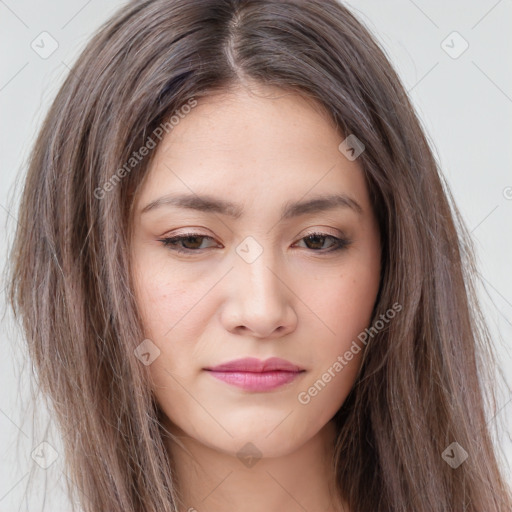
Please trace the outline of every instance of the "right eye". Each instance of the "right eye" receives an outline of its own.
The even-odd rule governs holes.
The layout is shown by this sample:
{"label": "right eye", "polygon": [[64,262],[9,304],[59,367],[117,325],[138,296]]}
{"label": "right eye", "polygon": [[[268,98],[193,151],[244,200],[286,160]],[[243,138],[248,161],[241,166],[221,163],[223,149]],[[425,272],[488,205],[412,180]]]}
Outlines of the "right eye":
{"label": "right eye", "polygon": [[195,233],[187,233],[187,234],[164,238],[157,240],[163,244],[163,245],[171,250],[181,253],[186,253],[197,252],[207,248],[202,245],[205,240],[215,240],[211,237]]}

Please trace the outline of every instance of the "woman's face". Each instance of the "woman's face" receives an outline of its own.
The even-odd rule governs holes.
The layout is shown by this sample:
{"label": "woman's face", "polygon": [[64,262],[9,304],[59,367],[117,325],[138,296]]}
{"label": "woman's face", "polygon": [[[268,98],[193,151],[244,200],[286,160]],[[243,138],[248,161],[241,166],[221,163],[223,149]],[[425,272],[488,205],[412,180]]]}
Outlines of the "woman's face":
{"label": "woman's face", "polygon": [[[212,448],[234,455],[250,441],[262,455],[272,457],[287,454],[314,437],[338,411],[354,382],[363,351],[352,350],[352,359],[343,357],[370,322],[380,279],[380,245],[378,228],[359,161],[349,159],[337,148],[344,139],[317,107],[293,93],[266,87],[251,95],[245,89],[201,99],[162,140],[135,205],[132,251],[136,298],[144,321],[146,340],[142,346],[153,382],[154,393],[171,429]],[[290,365],[250,367],[235,363],[233,367],[210,369],[243,358],[254,358],[262,362],[270,358],[282,358]]]}

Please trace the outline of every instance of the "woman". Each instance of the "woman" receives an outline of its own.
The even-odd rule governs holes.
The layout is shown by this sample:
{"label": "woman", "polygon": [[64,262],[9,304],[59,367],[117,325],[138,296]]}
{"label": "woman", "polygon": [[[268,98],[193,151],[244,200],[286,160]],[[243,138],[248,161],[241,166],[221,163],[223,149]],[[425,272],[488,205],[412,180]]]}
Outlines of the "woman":
{"label": "woman", "polygon": [[512,500],[494,453],[485,411],[487,381],[480,377],[490,346],[474,294],[472,247],[405,91],[382,51],[348,10],[334,1],[155,0],[131,2],[106,23],[85,49],[51,107],[32,154],[12,257],[11,301],[23,324],[41,388],[49,395],[63,434],[72,488],[86,511],[233,511],[509,511]]}

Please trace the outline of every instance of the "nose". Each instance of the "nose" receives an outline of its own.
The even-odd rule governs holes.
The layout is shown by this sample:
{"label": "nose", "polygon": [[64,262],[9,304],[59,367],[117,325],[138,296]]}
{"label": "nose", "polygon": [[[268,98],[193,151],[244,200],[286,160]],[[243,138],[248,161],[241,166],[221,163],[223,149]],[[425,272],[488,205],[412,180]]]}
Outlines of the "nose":
{"label": "nose", "polygon": [[229,273],[228,296],[224,304],[221,316],[221,320],[225,328],[231,333],[248,335],[258,338],[272,339],[286,335],[294,331],[298,321],[293,302],[294,295],[289,283],[285,282],[284,273],[265,252],[255,261],[248,263],[242,259],[235,262],[235,268]]}

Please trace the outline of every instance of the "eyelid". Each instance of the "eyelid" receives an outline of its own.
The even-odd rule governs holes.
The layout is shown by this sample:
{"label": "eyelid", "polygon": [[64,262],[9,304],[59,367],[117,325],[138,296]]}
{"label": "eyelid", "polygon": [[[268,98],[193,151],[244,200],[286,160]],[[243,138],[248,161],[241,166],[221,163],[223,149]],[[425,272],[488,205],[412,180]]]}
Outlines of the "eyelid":
{"label": "eyelid", "polygon": [[323,227],[314,227],[312,228],[308,228],[305,233],[301,232],[298,236],[298,238],[301,238],[317,234],[317,235],[332,236],[338,238],[343,238],[341,239],[349,238],[340,230],[335,228]]}
{"label": "eyelid", "polygon": [[[348,238],[343,231],[335,228],[324,227],[316,228],[308,228],[306,232],[302,232],[297,235],[296,236],[297,241],[305,237],[316,235],[330,236],[341,239],[348,240]],[[173,239],[183,237],[202,237],[216,240],[216,237],[210,234],[205,234],[199,231],[192,231],[196,228],[191,227],[188,231],[165,234],[159,237],[160,240],[167,239]],[[199,230],[203,228],[197,228]]]}

